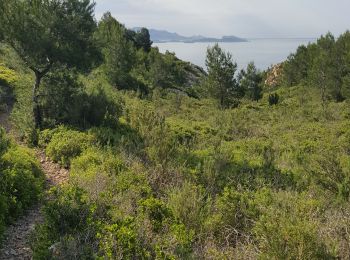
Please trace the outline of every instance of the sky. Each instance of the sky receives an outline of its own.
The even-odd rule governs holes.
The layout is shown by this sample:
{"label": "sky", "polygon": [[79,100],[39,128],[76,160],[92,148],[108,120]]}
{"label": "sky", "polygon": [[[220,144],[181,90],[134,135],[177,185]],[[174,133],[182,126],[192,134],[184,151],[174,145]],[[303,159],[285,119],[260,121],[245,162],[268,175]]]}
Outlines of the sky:
{"label": "sky", "polygon": [[144,27],[165,30],[188,36],[201,34],[205,36],[218,37],[225,35],[234,35],[248,38],[299,37],[314,38],[331,31],[336,36],[350,29],[350,0],[96,0],[96,19],[100,18],[104,12],[110,11],[115,18],[129,28],[136,27]]}

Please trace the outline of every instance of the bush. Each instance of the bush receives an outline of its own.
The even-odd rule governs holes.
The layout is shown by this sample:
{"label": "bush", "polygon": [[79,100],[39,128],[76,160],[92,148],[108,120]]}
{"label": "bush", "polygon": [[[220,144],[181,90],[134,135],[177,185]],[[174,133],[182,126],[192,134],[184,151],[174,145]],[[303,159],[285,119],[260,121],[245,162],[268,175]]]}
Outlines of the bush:
{"label": "bush", "polygon": [[45,222],[36,228],[35,234],[32,237],[31,246],[33,250],[33,255],[34,259],[72,259],[76,258],[81,259],[92,259],[97,247],[95,235],[97,232],[95,217],[96,206],[87,202],[87,197],[85,192],[79,188],[66,186],[61,188],[56,188],[50,191],[51,198],[44,209]]}
{"label": "bush", "polygon": [[68,130],[69,129],[62,126],[60,126],[60,127],[52,129],[47,129],[40,131],[38,139],[38,146],[41,148],[46,148],[49,143],[50,143],[53,136],[55,134],[59,132]]}
{"label": "bush", "polygon": [[147,199],[140,202],[140,206],[142,210],[148,217],[151,222],[153,229],[154,232],[160,232],[163,227],[167,222],[167,221],[173,217],[171,210],[167,207],[165,203],[161,200],[152,197]]}
{"label": "bush", "polygon": [[259,211],[254,198],[253,193],[245,192],[239,192],[229,188],[225,188],[223,194],[218,197],[215,203],[213,212],[206,222],[206,227],[219,241],[228,243],[228,245],[236,246],[239,240],[245,239],[251,235],[251,229],[259,215]]}
{"label": "bush", "polygon": [[270,206],[263,209],[264,212],[255,225],[254,231],[261,253],[262,259],[332,259],[332,255],[327,250],[326,246],[319,236],[318,231],[320,223],[317,219],[317,214],[320,209],[320,203],[315,200],[306,198],[290,193],[278,193],[273,197],[274,201]]}
{"label": "bush", "polygon": [[169,164],[176,154],[177,150],[177,141],[174,134],[171,132],[169,127],[165,119],[161,114],[156,112],[153,108],[147,106],[145,102],[145,106],[135,105],[137,106],[127,110],[126,120],[130,123],[130,126],[136,130],[144,142],[146,152],[149,159],[155,164],[161,167],[163,171]]}
{"label": "bush", "polygon": [[169,193],[168,203],[167,204],[173,213],[174,217],[177,219],[187,227],[193,229],[198,230],[201,226],[203,221],[206,216],[208,210],[206,204],[206,203],[211,204],[205,200],[204,190],[190,183],[185,182],[181,188],[172,189]]}
{"label": "bush", "polygon": [[295,176],[290,172],[283,172],[277,168],[274,159],[274,151],[266,143],[259,140],[249,140],[245,139],[243,142],[226,142],[216,149],[212,149],[193,152],[191,159],[194,166],[197,163],[195,170],[197,181],[203,185],[210,194],[215,195],[222,192],[224,188],[229,186],[233,188],[254,191],[267,187],[278,190],[281,189],[291,189],[296,187],[296,183]]}
{"label": "bush", "polygon": [[[61,127],[59,131],[55,132],[52,136],[51,139],[46,148],[46,152],[49,157],[56,162],[58,162],[62,165],[66,167],[70,166],[71,160],[76,157],[80,155],[86,149],[94,144],[94,137],[93,135]],[[45,132],[46,135],[42,138],[50,138],[49,132]],[[41,141],[44,142],[44,140]]]}
{"label": "bush", "polygon": [[39,164],[36,160],[34,154],[28,149],[9,144],[2,132],[0,142],[1,148],[2,150],[0,154],[0,171],[1,175],[0,182],[0,238],[1,236],[5,225],[9,224],[22,214],[24,210],[28,208],[38,200],[43,189],[44,179]]}
{"label": "bush", "polygon": [[139,242],[137,235],[135,223],[131,217],[113,224],[103,226],[99,235],[99,251],[100,255],[108,258],[109,259],[150,259],[150,254],[144,246]]}
{"label": "bush", "polygon": [[12,70],[7,68],[7,67],[0,63],[0,111],[8,109],[7,108],[7,106],[12,104],[14,100],[13,88],[12,86],[18,79],[18,77],[16,73]]}
{"label": "bush", "polygon": [[143,153],[143,140],[137,131],[126,124],[122,122],[119,122],[117,127],[112,128],[110,127],[94,127],[89,129],[89,133],[93,134],[96,138],[99,145],[104,146],[109,146],[118,147],[119,149],[130,153],[142,155]]}
{"label": "bush", "polygon": [[117,175],[126,170],[124,163],[116,156],[109,152],[104,151],[96,149],[89,149],[80,156],[73,160],[71,166],[70,179],[73,184],[85,190],[89,196],[90,200],[96,201],[101,199],[101,197],[106,197],[109,191],[113,192],[112,190],[114,185],[112,185]]}
{"label": "bush", "polygon": [[70,175],[70,180],[72,184],[85,190],[88,195],[90,201],[98,203],[102,211],[106,210],[113,211],[113,216],[122,218],[127,215],[134,215],[137,208],[137,202],[142,199],[147,198],[151,193],[151,189],[146,178],[145,174],[139,171],[131,171],[121,159],[121,155],[115,154],[109,150],[103,150],[95,148],[86,150],[83,154],[72,161]]}
{"label": "bush", "polygon": [[270,94],[268,99],[269,103],[270,106],[277,105],[279,101],[279,95],[276,93],[272,93],[274,94]]}

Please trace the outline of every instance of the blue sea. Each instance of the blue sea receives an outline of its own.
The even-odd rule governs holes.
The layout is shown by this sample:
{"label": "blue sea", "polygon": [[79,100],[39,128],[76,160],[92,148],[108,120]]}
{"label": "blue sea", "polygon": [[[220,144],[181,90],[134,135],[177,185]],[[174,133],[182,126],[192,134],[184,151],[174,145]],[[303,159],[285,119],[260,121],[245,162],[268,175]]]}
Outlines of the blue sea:
{"label": "blue sea", "polygon": [[[308,39],[303,38],[301,39],[249,39],[248,42],[226,43],[220,43],[220,46],[225,50],[229,52],[233,55],[233,59],[237,62],[239,69],[246,67],[249,62],[254,61],[255,65],[261,70],[265,70],[272,65],[279,63],[287,59],[288,55],[296,51],[297,47],[301,45],[306,45],[311,42],[315,42],[317,40],[312,38]],[[214,43],[155,43],[154,46],[157,46],[163,54],[167,50],[175,52],[177,57],[183,60],[188,61],[205,68],[206,51],[209,45],[213,47]]]}

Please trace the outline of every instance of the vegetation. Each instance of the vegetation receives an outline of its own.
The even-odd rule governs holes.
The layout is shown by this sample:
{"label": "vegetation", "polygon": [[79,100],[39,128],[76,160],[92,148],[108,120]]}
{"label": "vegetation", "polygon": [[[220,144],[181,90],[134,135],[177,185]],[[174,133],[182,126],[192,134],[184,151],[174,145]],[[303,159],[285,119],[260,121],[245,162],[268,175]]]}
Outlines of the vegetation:
{"label": "vegetation", "polygon": [[7,67],[0,63],[0,87],[1,85],[0,94],[0,111],[6,111],[8,108],[13,102],[13,90],[11,86],[13,84],[17,81],[17,76],[15,72]]}
{"label": "vegetation", "polygon": [[0,127],[0,171],[1,175],[0,182],[0,239],[1,239],[6,225],[11,223],[24,212],[23,211],[37,201],[43,189],[43,176],[39,164],[36,160],[33,152],[26,148],[15,145],[6,135],[4,130]]}
{"label": "vegetation", "polygon": [[35,75],[35,81],[33,89],[33,111],[36,127],[41,127],[42,117],[39,102],[39,96],[38,92],[42,78],[49,72],[57,67],[77,68],[81,69],[89,67],[93,60],[92,58],[97,52],[91,40],[95,25],[93,18],[93,13],[94,5],[87,1],[47,1],[43,0],[31,1],[12,1],[2,0],[0,8],[2,14],[0,17],[2,26],[1,30],[5,40],[12,48]]}
{"label": "vegetation", "polygon": [[252,100],[257,101],[261,99],[262,97],[262,74],[258,72],[258,71],[253,62],[250,62],[247,66],[246,72],[245,69],[241,71],[238,77],[238,81],[240,85],[240,87],[245,93],[246,97]]}
{"label": "vegetation", "polygon": [[225,53],[216,43],[212,48],[208,48],[207,53],[206,65],[208,69],[208,83],[212,92],[211,95],[217,98],[219,101],[221,108],[227,108],[236,103],[234,99],[239,97],[238,84],[237,84],[234,76],[237,68],[237,64],[233,62],[231,53]]}
{"label": "vegetation", "polygon": [[[57,3],[57,11],[63,6],[62,17],[82,9],[89,23],[76,29],[83,34],[83,42],[96,47],[101,59],[89,59],[87,70],[82,71],[76,62],[82,61],[73,55],[69,57],[69,61],[57,59],[54,66],[43,76],[38,98],[42,119],[40,127],[35,123],[35,113],[31,110],[32,98],[30,83],[36,77],[21,57],[21,53],[11,43],[11,39],[27,51],[26,57],[37,58],[46,65],[40,43],[29,51],[22,42],[9,32],[17,32],[15,24],[0,31],[4,37],[0,59],[4,73],[0,73],[0,82],[10,87],[16,100],[11,118],[23,141],[45,150],[47,156],[70,170],[69,183],[51,190],[44,207],[44,222],[36,227],[31,244],[35,259],[292,259],[346,259],[350,257],[350,237],[347,231],[350,220],[350,164],[349,149],[350,135],[348,87],[350,60],[350,40],[348,31],[337,39],[328,34],[316,43],[301,47],[284,64],[282,79],[279,86],[269,87],[263,85],[265,73],[258,71],[253,63],[237,74],[232,56],[217,45],[207,51],[207,73],[179,59],[172,53],[161,54],[157,48],[153,48],[146,29],[134,32],[127,29],[107,12],[98,24],[92,19],[93,7],[90,1],[65,1],[2,1],[2,8],[26,7],[31,12]],[[0,190],[0,227],[3,228],[39,197],[42,179],[38,165],[30,151],[15,144],[7,139],[2,130],[0,142],[1,187],[7,188]],[[75,41],[80,37],[78,32],[76,37],[60,38],[68,53],[76,49]],[[53,16],[45,16],[49,25],[63,22]],[[32,35],[40,34],[42,27],[32,27]],[[21,40],[31,36],[23,33]]]}
{"label": "vegetation", "polygon": [[299,47],[295,54],[290,55],[284,66],[285,74],[285,81],[287,85],[307,84],[314,87],[319,88],[323,103],[330,99],[340,102],[349,97],[348,87],[349,83],[349,52],[350,48],[349,46],[350,32],[348,31],[336,38],[330,33],[327,34],[319,38],[316,43],[311,44]]}

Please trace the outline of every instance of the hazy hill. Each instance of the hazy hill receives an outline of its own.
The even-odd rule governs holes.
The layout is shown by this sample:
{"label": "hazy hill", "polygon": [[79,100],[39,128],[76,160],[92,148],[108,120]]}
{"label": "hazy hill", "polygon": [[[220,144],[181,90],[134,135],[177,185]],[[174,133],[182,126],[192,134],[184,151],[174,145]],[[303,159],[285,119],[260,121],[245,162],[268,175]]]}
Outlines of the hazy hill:
{"label": "hazy hill", "polygon": [[[200,35],[196,35],[188,37],[180,35],[176,33],[169,32],[165,30],[149,29],[151,40],[156,43],[173,42],[183,42],[187,43],[202,42],[245,42],[248,40],[234,36],[223,36],[222,38],[218,38],[208,37]],[[133,30],[138,30],[141,28],[135,27],[137,28],[133,28]]]}

